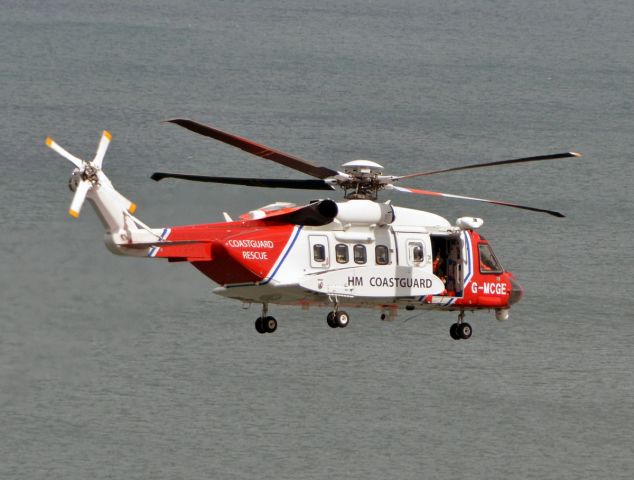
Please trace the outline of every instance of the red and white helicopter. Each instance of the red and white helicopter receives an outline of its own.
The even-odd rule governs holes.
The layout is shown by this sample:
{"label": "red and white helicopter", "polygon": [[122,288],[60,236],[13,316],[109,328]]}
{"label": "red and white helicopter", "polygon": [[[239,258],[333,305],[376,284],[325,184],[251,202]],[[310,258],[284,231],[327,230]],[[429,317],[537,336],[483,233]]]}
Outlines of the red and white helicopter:
{"label": "red and white helicopter", "polygon": [[383,320],[394,319],[399,309],[414,310],[425,309],[458,311],[458,319],[449,330],[453,339],[469,339],[472,333],[472,327],[464,321],[465,311],[493,309],[498,320],[508,319],[510,307],[521,299],[524,291],[512,273],[503,269],[487,241],[476,230],[484,224],[481,218],[461,217],[453,225],[441,216],[428,212],[395,206],[377,199],[380,190],[387,190],[476,201],[563,216],[558,212],[509,203],[397,186],[399,182],[417,177],[470,169],[528,162],[580,157],[579,153],[571,152],[476,164],[397,176],[384,175],[382,166],[369,160],[355,160],[344,164],[341,171],[319,166],[289,154],[188,119],[174,119],[169,122],[309,175],[315,179],[278,179],[215,177],[156,172],[151,177],[157,181],[167,178],[250,186],[332,191],[338,187],[344,190],[344,201],[321,199],[302,206],[279,202],[245,213],[235,220],[224,214],[225,222],[151,228],[133,215],[137,206],[115,189],[102,169],[103,159],[112,137],[104,130],[94,159],[89,162],[74,156],[48,137],[45,144],[76,166],[68,183],[74,194],[69,213],[77,218],[85,199],[91,202],[106,230],[105,244],[113,254],[139,257],[162,258],[172,262],[188,262],[219,285],[214,293],[250,304],[262,304],[262,312],[254,324],[259,333],[275,332],[278,321],[267,312],[270,304],[296,305],[306,309],[312,306],[331,306],[326,321],[331,328],[347,327],[350,317],[342,308],[361,307],[379,309]]}

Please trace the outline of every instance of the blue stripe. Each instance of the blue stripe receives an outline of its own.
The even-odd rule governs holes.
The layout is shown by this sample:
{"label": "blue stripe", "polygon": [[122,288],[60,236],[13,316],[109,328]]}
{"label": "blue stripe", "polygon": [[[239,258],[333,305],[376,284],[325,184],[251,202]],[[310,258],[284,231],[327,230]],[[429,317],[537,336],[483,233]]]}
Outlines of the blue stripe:
{"label": "blue stripe", "polygon": [[471,241],[468,232],[464,232],[465,237],[466,241],[466,247],[468,259],[468,268],[469,266],[468,272],[463,283],[463,288],[466,288],[466,285],[471,278],[472,274],[472,266],[471,245]]}
{"label": "blue stripe", "polygon": [[296,234],[292,240],[290,245],[284,254],[281,260],[271,275],[264,281],[258,285],[265,285],[269,283],[273,279],[280,268],[284,262],[289,253],[292,249],[300,233],[303,226],[300,226],[297,230]]}
{"label": "blue stripe", "polygon": [[472,275],[472,270],[471,243],[469,233],[466,231],[463,233],[465,241],[465,247],[467,254],[467,259],[468,270],[463,280],[463,290],[460,292],[456,292],[457,296],[463,297],[466,286]]}
{"label": "blue stripe", "polygon": [[[152,247],[149,252],[147,256],[150,257],[154,257],[152,256],[159,251],[157,250],[161,247]],[[159,235],[159,240],[160,242],[164,241],[164,237],[166,233],[167,233],[169,229],[168,228],[164,228],[160,236]]]}

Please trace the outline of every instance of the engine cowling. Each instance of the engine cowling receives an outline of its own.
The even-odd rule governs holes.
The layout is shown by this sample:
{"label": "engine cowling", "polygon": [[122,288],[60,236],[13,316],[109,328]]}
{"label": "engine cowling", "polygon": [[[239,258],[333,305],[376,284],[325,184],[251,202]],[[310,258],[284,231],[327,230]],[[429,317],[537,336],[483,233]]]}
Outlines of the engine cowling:
{"label": "engine cowling", "polygon": [[484,223],[483,219],[475,217],[461,217],[456,220],[456,226],[462,230],[475,230],[481,227]]}
{"label": "engine cowling", "polygon": [[385,225],[393,223],[395,219],[395,215],[394,208],[389,204],[383,203],[379,203],[369,200],[356,199],[345,202],[337,203],[338,209],[338,213],[336,219],[345,225]]}

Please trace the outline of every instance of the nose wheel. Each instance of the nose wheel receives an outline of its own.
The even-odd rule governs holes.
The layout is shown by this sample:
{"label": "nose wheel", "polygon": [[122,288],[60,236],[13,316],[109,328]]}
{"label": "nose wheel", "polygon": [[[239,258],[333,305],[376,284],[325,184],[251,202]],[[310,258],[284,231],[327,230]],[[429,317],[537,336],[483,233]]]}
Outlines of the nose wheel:
{"label": "nose wheel", "polygon": [[450,335],[452,339],[456,340],[465,339],[469,339],[472,335],[473,331],[471,325],[463,321],[465,314],[462,310],[459,315],[458,322],[451,325],[450,330]]}

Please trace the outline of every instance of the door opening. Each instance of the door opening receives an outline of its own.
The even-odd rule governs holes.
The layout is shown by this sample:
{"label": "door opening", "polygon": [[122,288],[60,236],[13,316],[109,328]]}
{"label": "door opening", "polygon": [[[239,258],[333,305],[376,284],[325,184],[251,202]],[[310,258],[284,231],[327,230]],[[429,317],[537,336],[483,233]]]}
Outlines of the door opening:
{"label": "door opening", "polygon": [[433,273],[442,280],[445,285],[446,289],[443,295],[450,296],[461,296],[462,292],[463,267],[461,243],[459,236],[439,235],[431,235],[431,240],[433,264]]}

